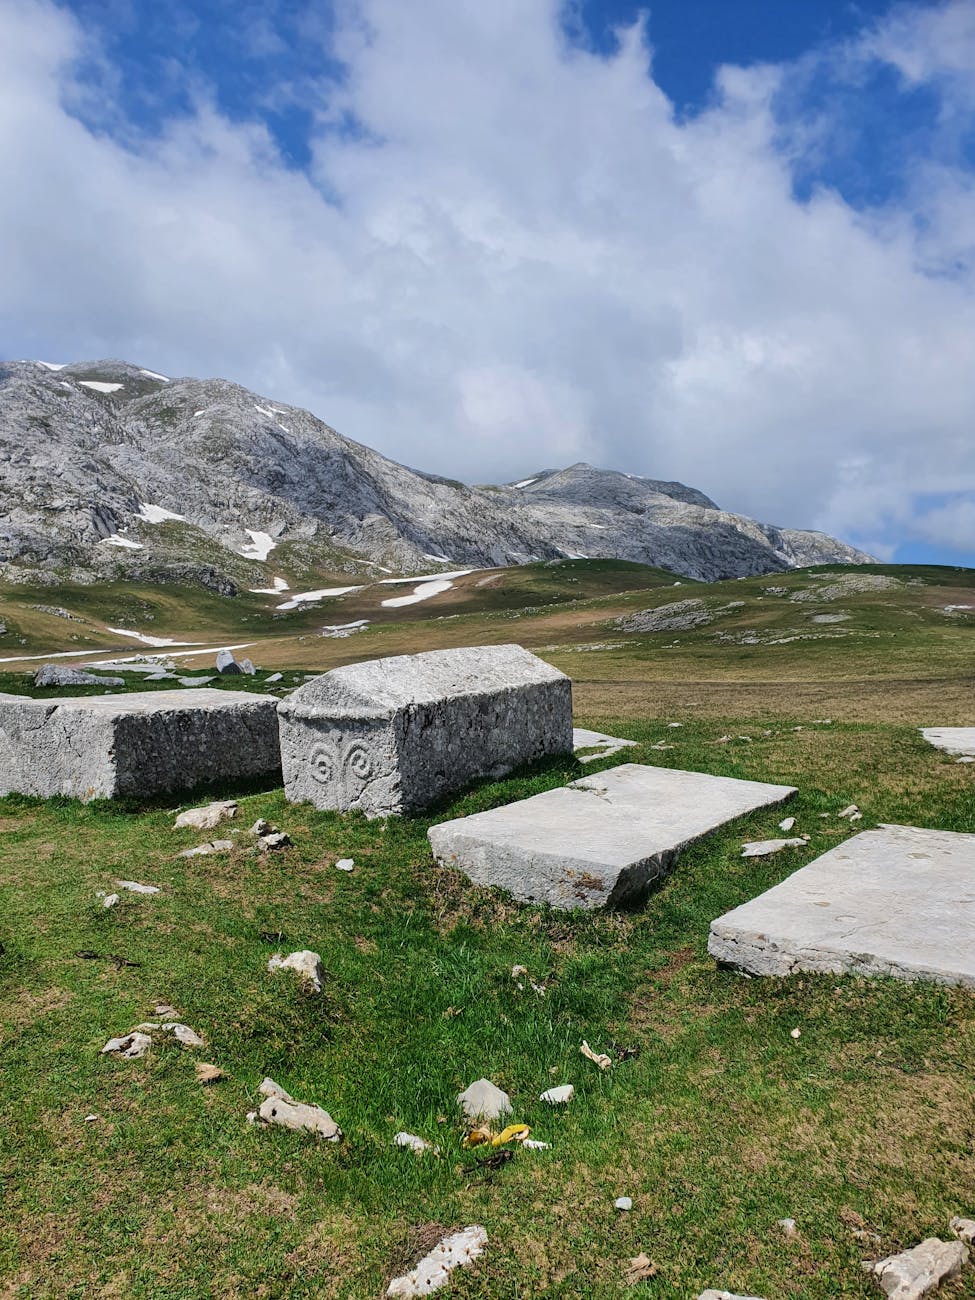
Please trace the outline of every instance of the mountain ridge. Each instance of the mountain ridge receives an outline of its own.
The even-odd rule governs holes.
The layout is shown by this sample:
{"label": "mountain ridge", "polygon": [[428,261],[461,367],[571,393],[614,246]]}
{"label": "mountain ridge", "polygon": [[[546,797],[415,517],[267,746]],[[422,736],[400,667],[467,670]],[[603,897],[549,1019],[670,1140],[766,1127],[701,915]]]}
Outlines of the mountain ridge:
{"label": "mountain ridge", "polygon": [[506,484],[473,486],[404,466],[343,435],[306,410],[260,396],[226,379],[171,378],[124,361],[104,360],[60,365],[33,361],[0,363],[0,568],[10,578],[41,576],[53,565],[84,581],[119,574],[149,574],[175,565],[210,587],[251,581],[276,564],[311,573],[374,570],[419,574],[434,563],[483,567],[574,557],[630,559],[705,580],[745,576],[819,563],[865,563],[872,557],[822,533],[768,525],[728,512],[692,486],[578,464]]}

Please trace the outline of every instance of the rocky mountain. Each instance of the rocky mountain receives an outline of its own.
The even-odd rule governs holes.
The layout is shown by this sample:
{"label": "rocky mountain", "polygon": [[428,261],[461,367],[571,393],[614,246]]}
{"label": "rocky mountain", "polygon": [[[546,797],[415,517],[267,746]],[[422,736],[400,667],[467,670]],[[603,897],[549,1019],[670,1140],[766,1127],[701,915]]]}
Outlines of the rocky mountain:
{"label": "rocky mountain", "polygon": [[222,591],[266,576],[269,565],[290,572],[427,572],[438,564],[471,568],[570,557],[612,557],[654,564],[688,576],[709,580],[777,571],[822,562],[863,563],[871,557],[823,534],[770,526],[724,511],[702,493],[682,485],[578,465],[503,485],[474,487],[404,467],[341,435],[307,411],[264,398],[225,380],[172,379],[118,360],[55,365],[39,362],[0,363],[0,571],[11,580],[43,580],[46,575],[85,581],[114,575],[153,580],[168,578],[200,581]]}

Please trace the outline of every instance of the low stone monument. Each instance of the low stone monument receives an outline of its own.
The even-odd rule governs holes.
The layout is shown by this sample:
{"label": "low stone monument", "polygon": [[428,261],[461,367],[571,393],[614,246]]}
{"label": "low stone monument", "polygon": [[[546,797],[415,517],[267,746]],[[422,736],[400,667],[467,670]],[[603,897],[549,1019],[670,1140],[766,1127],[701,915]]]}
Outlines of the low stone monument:
{"label": "low stone monument", "polygon": [[479,779],[497,779],[519,766],[551,756],[573,753],[570,679],[516,644],[436,651],[374,660],[340,667],[310,681],[278,704],[282,761],[286,796],[292,802],[309,802],[324,810],[360,810],[370,817],[414,813]]}
{"label": "low stone monument", "polygon": [[19,793],[44,797],[62,795],[85,800],[123,796],[143,797],[173,790],[188,790],[219,779],[245,778],[277,773],[281,765],[274,700],[244,692],[198,689],[40,700],[16,695],[0,695],[0,794]]}
{"label": "low stone monument", "polygon": [[708,950],[719,963],[755,975],[785,976],[798,972],[884,976],[975,987],[975,919],[971,906],[975,887],[975,834],[887,825],[848,838],[767,891],[711,923]]}
{"label": "low stone monument", "polygon": [[519,900],[566,909],[631,908],[641,905],[654,887],[668,874],[681,849],[744,814],[780,803],[795,793],[794,788],[693,772],[633,764],[624,764],[514,803],[433,826],[428,833],[434,855],[441,864],[462,870],[477,885],[503,887]]}

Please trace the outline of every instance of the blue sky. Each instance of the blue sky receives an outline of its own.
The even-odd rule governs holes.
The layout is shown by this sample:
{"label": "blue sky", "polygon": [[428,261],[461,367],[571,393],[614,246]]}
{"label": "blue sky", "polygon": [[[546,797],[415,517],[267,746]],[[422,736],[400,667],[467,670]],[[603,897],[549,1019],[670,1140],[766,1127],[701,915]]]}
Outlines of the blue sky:
{"label": "blue sky", "polygon": [[2,352],[60,360],[112,353],[173,373],[217,373],[314,410],[343,432],[408,463],[477,481],[520,478],[543,466],[581,460],[694,483],[727,508],[780,524],[823,527],[888,558],[975,563],[975,20],[975,0],[664,0],[642,7],[625,0],[340,0],[159,0],[0,0],[0,240],[19,254],[0,289]]}

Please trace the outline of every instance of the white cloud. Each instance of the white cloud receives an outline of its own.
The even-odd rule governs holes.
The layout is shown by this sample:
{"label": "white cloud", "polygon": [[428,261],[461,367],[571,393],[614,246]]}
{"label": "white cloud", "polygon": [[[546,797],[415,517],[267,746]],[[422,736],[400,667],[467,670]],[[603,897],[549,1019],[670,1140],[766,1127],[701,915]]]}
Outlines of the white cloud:
{"label": "white cloud", "polygon": [[[315,411],[343,432],[410,464],[475,481],[508,481],[574,458],[695,484],[728,506],[780,524],[820,526],[885,547],[914,528],[916,494],[975,492],[975,369],[969,360],[975,327],[975,193],[970,172],[941,157],[906,206],[857,213],[829,189],[797,202],[791,179],[796,150],[814,146],[794,120],[784,141],[775,100],[789,69],[723,69],[710,110],[681,123],[649,75],[649,48],[636,27],[609,58],[569,44],[554,1],[363,0],[348,9],[336,40],[349,72],[341,91],[322,81],[311,176],[287,169],[262,125],[229,122],[196,87],[196,109],[150,139],[118,126],[110,74],[96,132],[64,106],[92,103],[76,61],[93,53],[69,15],[42,0],[0,0],[0,238],[10,257],[0,287],[0,329],[14,355],[121,356],[169,373],[222,374]],[[971,38],[973,4],[959,0],[935,10],[903,9],[836,60],[887,59],[907,81],[943,88],[956,123],[973,68],[954,52]],[[345,113],[356,119],[358,134],[334,129]],[[944,533],[965,547],[964,527]]]}

